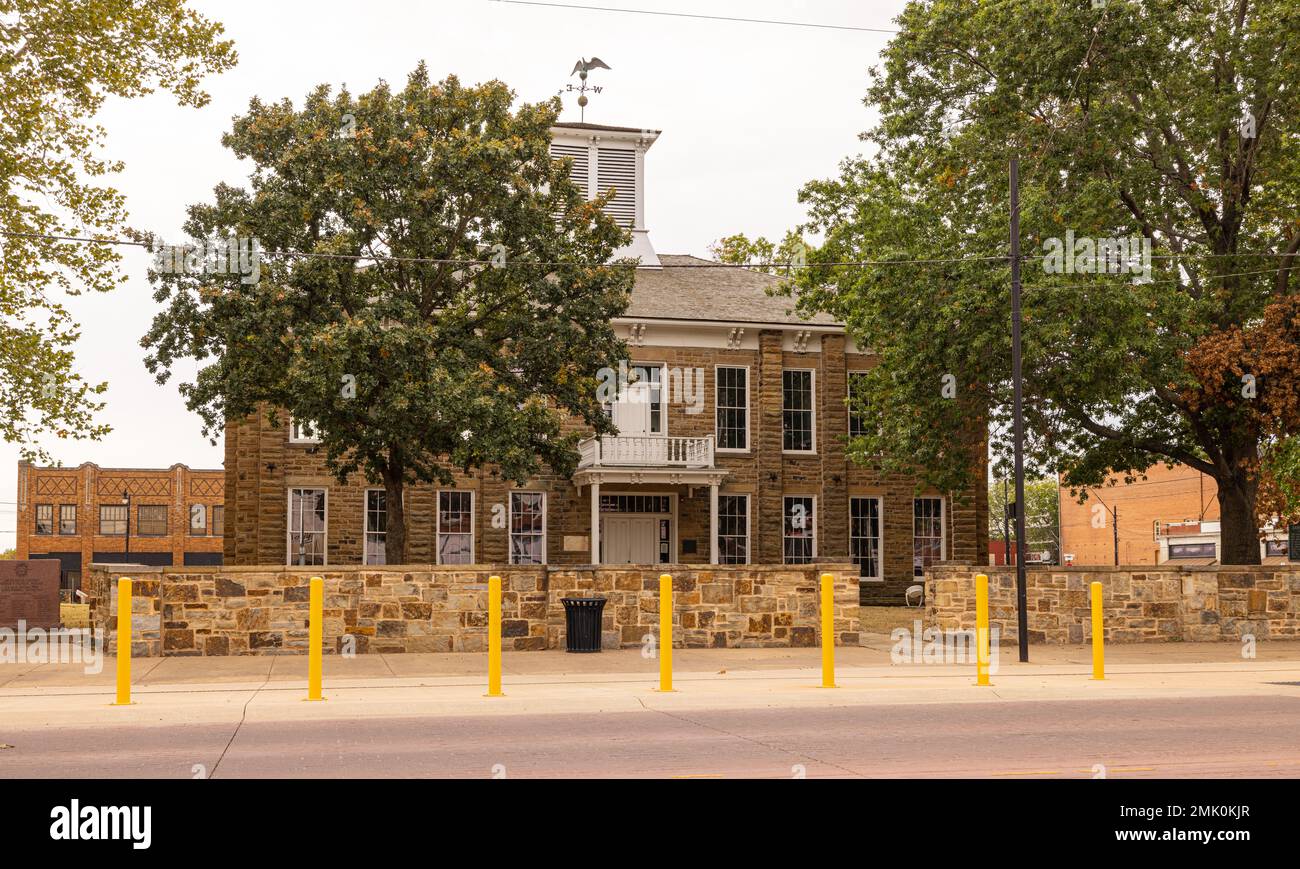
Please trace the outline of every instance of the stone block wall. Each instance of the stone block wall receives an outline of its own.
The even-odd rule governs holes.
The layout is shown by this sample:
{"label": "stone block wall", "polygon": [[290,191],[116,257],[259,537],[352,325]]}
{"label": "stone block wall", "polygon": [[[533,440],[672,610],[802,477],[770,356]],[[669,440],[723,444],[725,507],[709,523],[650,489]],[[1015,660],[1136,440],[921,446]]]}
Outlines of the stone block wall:
{"label": "stone block wall", "polygon": [[[1259,639],[1300,639],[1300,565],[1185,567],[1164,565],[1105,567],[1027,567],[1026,574],[1028,630],[1031,643],[1074,644],[1091,642],[1090,583],[1099,580],[1103,585],[1103,618],[1106,641],[1125,643],[1175,641],[1238,641],[1247,634]],[[1018,639],[1015,568],[976,567],[966,563],[935,566],[925,577],[927,618],[939,628],[967,629],[975,626],[975,576],[982,572],[989,576],[990,622],[1005,643]]]}
{"label": "stone block wall", "polygon": [[[508,567],[496,565],[296,568],[237,566],[180,569],[118,565],[93,565],[86,583],[93,625],[104,629],[113,653],[116,648],[116,593],[118,577],[133,578],[133,656],[255,655],[302,654],[308,650],[310,578],[324,578],[324,649],[336,654],[350,647],[358,653],[443,652],[481,652],[487,649],[488,580],[493,574],[502,577],[502,647],[518,651],[565,647],[564,596],[605,596],[603,646],[609,648],[639,646],[647,633],[657,634],[659,569]],[[819,574],[827,571],[835,576],[835,642],[857,645],[859,628],[856,568],[846,563],[800,566],[749,566],[698,568],[675,564],[662,571],[674,575],[676,647],[815,646],[819,641]]]}
{"label": "stone block wall", "polygon": [[602,646],[610,649],[642,646],[647,635],[658,637],[660,574],[666,572],[673,576],[674,604],[674,646],[691,648],[810,647],[820,644],[820,574],[831,573],[834,577],[834,627],[836,645],[859,645],[859,607],[857,570],[853,564],[800,566],[716,566],[708,569],[576,568],[552,569],[549,576],[548,648],[565,647],[564,597],[599,596],[609,600],[603,611]]}

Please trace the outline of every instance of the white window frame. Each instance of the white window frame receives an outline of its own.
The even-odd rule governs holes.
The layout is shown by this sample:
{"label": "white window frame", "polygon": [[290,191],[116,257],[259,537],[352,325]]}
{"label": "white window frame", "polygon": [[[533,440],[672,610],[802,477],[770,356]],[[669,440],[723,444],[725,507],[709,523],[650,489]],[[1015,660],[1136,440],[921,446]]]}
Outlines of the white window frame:
{"label": "white window frame", "polygon": [[292,511],[293,491],[320,491],[325,493],[325,506],[324,529],[320,532],[323,536],[322,557],[322,564],[309,566],[328,566],[329,520],[330,501],[328,488],[317,486],[289,486],[286,493],[286,566],[297,566],[293,559],[292,538],[293,534],[292,529],[293,515]]}
{"label": "white window frame", "polygon": [[[441,529],[441,496],[445,493],[468,494],[470,498],[469,506],[470,524],[469,536],[470,540],[470,559],[468,564],[476,564],[476,541],[477,531],[475,494],[474,490],[454,489],[439,489],[436,494],[435,509],[435,560],[437,564],[443,564],[442,557],[441,537],[443,533]],[[447,532],[451,534],[462,534],[465,532]],[[545,528],[545,517],[542,524]],[[546,500],[543,499],[543,508]],[[460,561],[454,564],[462,564]]]}
{"label": "white window frame", "polygon": [[[320,437],[316,434],[310,435],[304,435],[299,421],[290,416],[288,425],[289,433],[289,443],[294,444],[319,444],[322,442]],[[307,425],[314,428],[315,424],[308,421]]]}
{"label": "white window frame", "polygon": [[852,503],[854,499],[873,500],[877,502],[878,525],[879,531],[877,539],[878,543],[878,553],[877,560],[878,576],[859,576],[860,580],[866,582],[884,582],[884,577],[885,505],[883,496],[877,495],[857,495],[849,494],[848,529],[849,555],[852,561],[852,547],[854,538],[853,531],[853,522]]}
{"label": "white window frame", "polygon": [[[733,454],[747,454],[751,452],[752,429],[751,424],[751,406],[750,393],[752,384],[750,366],[746,364],[715,364],[714,369],[715,417],[714,429],[715,441],[715,452]],[[745,373],[745,446],[741,448],[724,448],[716,445],[721,442],[718,433],[720,417],[720,393],[718,373],[721,369],[742,369]]]}
{"label": "white window frame", "polygon": [[515,552],[512,543],[515,533],[513,529],[513,515],[514,511],[513,500],[515,495],[535,494],[541,496],[542,529],[541,534],[541,558],[540,565],[548,564],[549,535],[548,520],[548,492],[541,490],[510,490],[508,494],[507,539],[507,555],[509,564],[524,564],[515,560]]}
{"label": "white window frame", "polygon": [[[202,503],[190,503],[188,507],[187,516],[187,529],[186,536],[196,537],[201,536],[209,536],[208,511],[207,505]],[[203,523],[202,527],[196,532],[194,521],[196,508],[202,512]]]}
{"label": "white window frame", "polygon": [[[745,560],[739,563],[748,564],[752,563],[752,537],[752,497],[750,493],[738,492],[721,492],[719,497],[739,497],[745,499]],[[721,517],[719,514],[719,533],[718,550],[721,555],[722,549],[721,541],[722,537],[720,524]],[[719,562],[726,564],[737,564],[737,562]]]}
{"label": "white window frame", "polygon": [[384,562],[374,563],[369,561],[369,538],[372,533],[378,535],[380,532],[369,532],[369,500],[371,492],[386,492],[386,488],[378,487],[368,487],[363,490],[362,519],[362,565],[376,564],[387,565],[386,545],[387,531],[387,516],[388,510],[385,502],[385,529],[383,533],[385,550]]}
{"label": "white window frame", "polygon": [[[782,445],[782,453],[790,455],[817,455],[817,397],[816,368],[782,368],[781,399],[782,427],[781,431]],[[785,372],[808,372],[810,376],[809,380],[810,390],[810,441],[812,448],[808,450],[792,450],[784,448],[784,414],[786,410],[784,402],[785,393],[784,386],[784,376]]]}
{"label": "white window frame", "polygon": [[[807,564],[814,563],[818,556],[818,518],[819,514],[818,499],[815,494],[807,493],[785,493],[782,497],[782,530],[781,534],[782,550],[782,564]],[[787,501],[794,498],[810,499],[812,504],[811,553],[809,562],[790,562],[786,560],[785,543],[786,539],[802,539],[800,538],[787,538],[785,534],[785,521]]]}
{"label": "white window frame", "polygon": [[912,571],[915,578],[915,548],[916,538],[915,523],[915,505],[917,500],[935,500],[939,502],[940,535],[940,543],[939,562],[946,561],[948,552],[947,501],[944,496],[925,495],[913,497],[912,532]]}

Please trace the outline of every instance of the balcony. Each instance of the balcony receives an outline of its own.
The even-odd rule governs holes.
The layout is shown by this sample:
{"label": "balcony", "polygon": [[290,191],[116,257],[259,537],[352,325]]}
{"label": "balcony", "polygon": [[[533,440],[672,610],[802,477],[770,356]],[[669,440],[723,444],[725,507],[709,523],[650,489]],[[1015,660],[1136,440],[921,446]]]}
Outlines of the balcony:
{"label": "balcony", "polygon": [[714,439],[712,435],[702,437],[627,436],[618,435],[588,438],[579,444],[580,457],[579,469],[603,468],[664,468],[706,469],[714,467]]}

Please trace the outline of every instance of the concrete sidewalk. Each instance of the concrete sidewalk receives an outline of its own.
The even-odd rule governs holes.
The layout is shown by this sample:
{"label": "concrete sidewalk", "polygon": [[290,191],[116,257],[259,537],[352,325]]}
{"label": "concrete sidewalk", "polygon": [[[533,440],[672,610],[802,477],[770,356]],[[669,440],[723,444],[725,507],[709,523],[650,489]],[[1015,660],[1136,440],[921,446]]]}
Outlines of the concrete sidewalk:
{"label": "concrete sidewalk", "polygon": [[1028,665],[1015,662],[1016,648],[1004,648],[991,687],[975,687],[973,665],[890,664],[888,637],[878,646],[836,649],[838,689],[821,690],[818,649],[674,650],[675,694],[657,692],[658,662],[633,649],[589,655],[542,652],[507,653],[504,658],[504,698],[485,698],[486,654],[326,656],[324,703],[306,703],[306,660],[303,656],[145,659],[134,662],[132,707],[112,707],[114,670],[111,658],[99,674],[83,674],[79,665],[9,665],[0,669],[0,732],[55,726],[226,723],[419,716],[462,716],[724,709],[799,708],[1023,701],[1098,700],[1272,695],[1300,699],[1300,643],[1260,643],[1258,658],[1243,661],[1238,646],[1225,644],[1116,646],[1108,650],[1106,681],[1093,681],[1087,647],[1034,647]]}

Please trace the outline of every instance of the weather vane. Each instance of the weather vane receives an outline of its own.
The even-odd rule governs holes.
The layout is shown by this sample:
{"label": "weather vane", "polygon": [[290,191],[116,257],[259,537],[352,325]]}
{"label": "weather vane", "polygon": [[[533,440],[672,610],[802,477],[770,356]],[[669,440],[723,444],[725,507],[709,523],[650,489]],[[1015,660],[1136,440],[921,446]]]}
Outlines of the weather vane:
{"label": "weather vane", "polygon": [[587,81],[590,70],[597,68],[613,69],[597,57],[592,57],[589,61],[580,57],[570,75],[578,72],[580,83],[577,87],[569,83],[560,93],[576,91],[579,95],[577,102],[580,109],[580,120],[585,121],[585,107],[588,103],[587,91],[597,94],[602,91],[602,87],[589,85]]}

